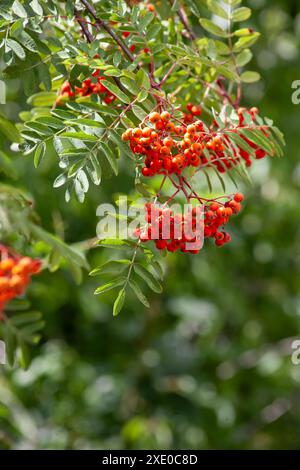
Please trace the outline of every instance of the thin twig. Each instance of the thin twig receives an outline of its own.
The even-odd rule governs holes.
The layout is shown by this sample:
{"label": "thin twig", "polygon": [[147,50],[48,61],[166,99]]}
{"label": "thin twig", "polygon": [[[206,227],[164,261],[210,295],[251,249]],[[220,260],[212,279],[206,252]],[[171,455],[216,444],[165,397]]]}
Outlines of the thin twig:
{"label": "thin twig", "polygon": [[[77,9],[75,7],[74,11],[75,17],[80,26],[85,37],[88,43],[92,43],[94,39],[93,35],[90,32],[85,21],[80,17]],[[125,93],[126,93],[126,89],[125,88],[122,84],[118,77],[113,77],[114,82],[115,82],[119,89]]]}
{"label": "thin twig", "polygon": [[[196,36],[189,23],[187,16],[183,7],[179,7],[177,11],[177,13],[183,25],[184,26],[190,40],[194,41],[196,38]],[[168,0],[172,7],[174,3],[173,0]]]}
{"label": "thin twig", "polygon": [[106,31],[114,40],[120,47],[131,62],[134,62],[135,58],[128,47],[127,46],[119,37],[111,27],[107,24],[100,18],[97,15],[96,11],[92,5],[86,0],[81,0],[81,3],[85,6],[87,10],[95,20],[97,25]]}

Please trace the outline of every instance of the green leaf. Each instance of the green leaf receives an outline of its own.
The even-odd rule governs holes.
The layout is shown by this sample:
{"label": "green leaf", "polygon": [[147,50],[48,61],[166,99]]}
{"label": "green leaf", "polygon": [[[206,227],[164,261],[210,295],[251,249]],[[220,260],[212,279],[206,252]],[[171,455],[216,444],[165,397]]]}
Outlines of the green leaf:
{"label": "green leaf", "polygon": [[243,51],[236,56],[236,62],[238,67],[242,67],[246,65],[246,64],[250,62],[253,56],[252,51],[251,53],[250,49],[244,49]]}
{"label": "green leaf", "polygon": [[24,49],[18,42],[12,39],[8,38],[7,40],[6,38],[6,43],[7,47],[13,51],[17,56],[19,58],[22,60],[24,60],[26,56]]}
{"label": "green leaf", "polygon": [[25,9],[21,3],[17,0],[15,0],[13,3],[12,7],[12,11],[18,16],[22,18],[27,18],[27,13]]}
{"label": "green leaf", "polygon": [[4,81],[0,80],[0,104],[5,104],[6,102],[6,85]]}
{"label": "green leaf", "polygon": [[92,151],[89,156],[90,157],[91,167],[87,166],[87,170],[89,173],[90,177],[94,183],[95,185],[99,185],[101,183],[102,173],[102,169],[97,157]]}
{"label": "green leaf", "polygon": [[220,6],[220,2],[217,0],[208,0],[207,5],[210,11],[220,17],[227,20],[229,17],[228,12],[221,7],[223,6]]}
{"label": "green leaf", "polygon": [[155,16],[152,12],[147,12],[138,23],[138,27],[141,31],[146,30],[146,29],[150,23],[151,23]]}
{"label": "green leaf", "polygon": [[233,12],[232,17],[233,21],[236,22],[241,22],[246,20],[250,18],[251,14],[251,9],[246,7],[240,7]]}
{"label": "green leaf", "polygon": [[104,247],[113,248],[123,247],[123,246],[128,244],[125,240],[119,239],[103,239],[98,241],[99,244]]}
{"label": "green leaf", "polygon": [[25,313],[14,315],[10,318],[10,322],[15,326],[21,326],[25,324],[40,321],[43,315],[39,312],[27,312],[29,313]]}
{"label": "green leaf", "polygon": [[121,101],[127,104],[131,103],[130,102],[130,98],[123,92],[113,83],[107,80],[102,80],[101,84],[105,87],[114,95]]}
{"label": "green leaf", "polygon": [[4,338],[6,349],[6,354],[8,362],[8,364],[12,367],[14,364],[16,345],[17,347],[16,341],[16,337],[12,328],[9,323],[10,322],[7,322],[4,328]]}
{"label": "green leaf", "polygon": [[124,284],[125,278],[118,278],[108,283],[104,284],[96,289],[94,293],[96,294],[94,295],[98,295],[113,289],[120,286]]}
{"label": "green leaf", "polygon": [[20,354],[19,361],[21,367],[25,370],[27,370],[30,364],[30,354],[28,346],[22,339],[19,339]]}
{"label": "green leaf", "polygon": [[252,71],[244,71],[240,77],[241,81],[247,83],[254,83],[260,80],[261,77],[259,73]]}
{"label": "green leaf", "polygon": [[114,303],[113,310],[113,316],[117,316],[120,312],[122,309],[124,305],[125,299],[126,294],[124,289],[121,289]]}
{"label": "green leaf", "polygon": [[13,142],[15,142],[19,143],[20,141],[20,136],[18,130],[14,124],[5,117],[1,115],[0,116],[0,130],[4,135],[6,138]]}
{"label": "green leaf", "polygon": [[255,32],[248,36],[242,37],[234,44],[233,51],[235,52],[239,52],[244,49],[247,48],[248,48],[255,44],[260,36],[260,33]]}
{"label": "green leaf", "polygon": [[22,32],[19,36],[19,40],[24,47],[30,51],[36,53],[37,51],[37,47],[35,42],[33,39],[27,32],[23,31]]}
{"label": "green leaf", "polygon": [[44,15],[43,10],[41,6],[38,1],[39,0],[32,0],[29,4],[31,8],[37,15],[42,16]]}
{"label": "green leaf", "polygon": [[63,173],[59,175],[55,180],[53,184],[54,189],[55,188],[58,188],[62,186],[66,183],[67,179],[66,175]]}
{"label": "green leaf", "polygon": [[241,37],[248,36],[253,34],[253,30],[250,28],[244,28],[236,30],[233,32],[234,36]]}
{"label": "green leaf", "polygon": [[141,67],[136,76],[137,81],[137,85],[141,88],[143,88],[147,90],[149,90],[151,85],[150,82],[150,80],[148,74],[144,71],[143,67],[142,69]]}
{"label": "green leaf", "polygon": [[150,289],[157,293],[161,293],[162,291],[162,287],[160,283],[156,280],[152,273],[148,271],[145,267],[139,264],[135,264],[134,267],[135,272],[146,282]]}
{"label": "green leaf", "polygon": [[131,159],[135,160],[135,157],[128,145],[125,144],[122,140],[120,136],[116,130],[110,130],[109,137],[117,146],[121,154],[122,157],[123,155],[128,157]]}
{"label": "green leaf", "polygon": [[46,90],[49,91],[51,90],[52,85],[52,81],[50,72],[48,67],[45,63],[41,63],[38,68],[38,74],[40,82],[44,84]]}
{"label": "green leaf", "polygon": [[144,109],[139,106],[134,104],[132,107],[132,110],[136,117],[138,117],[138,119],[142,121],[147,115],[148,114]]}
{"label": "green leaf", "polygon": [[106,143],[102,142],[98,144],[101,151],[102,151],[111,167],[115,175],[119,174],[118,173],[118,162],[115,156],[110,148]]}
{"label": "green leaf", "polygon": [[38,122],[47,126],[58,130],[64,128],[65,126],[63,122],[56,118],[51,116],[42,116],[38,118],[37,118],[35,122]]}
{"label": "green leaf", "polygon": [[[60,134],[61,139],[62,138],[70,138],[82,141],[96,142],[98,141],[98,137],[95,136],[90,134],[87,134],[81,131],[75,132],[67,131]],[[83,148],[83,154],[85,153]]]}
{"label": "green leaf", "polygon": [[121,272],[125,270],[131,263],[131,261],[124,259],[120,260],[112,260],[108,261],[102,265],[92,270],[89,274],[91,276],[96,276],[100,274],[107,273],[115,273],[116,271],[120,273]]}
{"label": "green leaf", "polygon": [[49,136],[53,134],[53,132],[47,125],[34,121],[28,121],[24,123],[24,125],[25,127],[36,132],[37,133],[42,136]]}
{"label": "green leaf", "polygon": [[150,304],[148,300],[137,283],[132,279],[130,279],[129,282],[130,287],[131,287],[135,294],[138,299],[145,307],[150,308]]}
{"label": "green leaf", "polygon": [[52,92],[40,92],[33,95],[27,100],[28,104],[29,104],[36,107],[45,107],[52,106],[56,99],[56,93]]}
{"label": "green leaf", "polygon": [[37,147],[35,151],[34,158],[34,165],[36,169],[40,164],[44,156],[45,156],[46,146],[45,142],[41,142]]}
{"label": "green leaf", "polygon": [[127,77],[121,77],[120,81],[121,81],[122,84],[128,91],[136,96],[137,96],[140,90],[135,81]]}
{"label": "green leaf", "polygon": [[199,20],[201,25],[204,29],[210,33],[219,37],[223,37],[224,38],[228,37],[228,33],[211,21],[207,19],[202,18]]}

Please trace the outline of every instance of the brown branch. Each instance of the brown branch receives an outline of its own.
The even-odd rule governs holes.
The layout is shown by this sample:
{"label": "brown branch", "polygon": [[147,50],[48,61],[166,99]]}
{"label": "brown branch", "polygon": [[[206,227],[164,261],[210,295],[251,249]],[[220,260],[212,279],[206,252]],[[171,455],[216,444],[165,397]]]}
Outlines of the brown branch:
{"label": "brown branch", "polygon": [[[93,35],[90,32],[85,21],[80,17],[78,12],[76,8],[74,10],[75,17],[80,26],[85,37],[88,43],[92,43],[94,39]],[[114,82],[115,82],[119,89],[125,93],[126,93],[126,90],[119,79],[120,78],[114,77],[113,78]]]}
{"label": "brown branch", "polygon": [[103,19],[98,18],[96,11],[92,5],[86,0],[81,0],[81,2],[85,7],[90,14],[94,19],[97,25],[106,31],[114,40],[120,47],[131,62],[133,62],[135,59],[134,55],[132,54],[130,50],[124,42],[118,36],[113,29],[102,20]]}
{"label": "brown branch", "polygon": [[[188,18],[185,11],[183,7],[179,7],[177,11],[177,13],[182,23],[185,28],[187,33],[190,40],[194,41],[196,38],[196,36],[192,28],[189,23]],[[173,5],[173,0],[168,0],[172,7]]]}
{"label": "brown branch", "polygon": [[88,43],[92,43],[94,39],[93,35],[91,34],[85,21],[81,18],[77,9],[75,8],[74,7],[74,12],[75,18],[82,30],[82,32],[88,42]]}

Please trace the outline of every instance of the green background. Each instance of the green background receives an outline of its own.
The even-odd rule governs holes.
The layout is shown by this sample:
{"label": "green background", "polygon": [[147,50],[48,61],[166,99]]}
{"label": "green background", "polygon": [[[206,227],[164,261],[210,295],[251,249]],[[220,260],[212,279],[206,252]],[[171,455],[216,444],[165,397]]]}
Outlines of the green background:
{"label": "green background", "polygon": [[[153,295],[150,310],[145,309],[133,298],[128,297],[125,308],[116,320],[111,315],[111,295],[101,298],[92,296],[98,282],[86,275],[80,288],[74,284],[70,275],[64,271],[52,275],[46,272],[36,278],[29,291],[33,307],[42,311],[47,322],[43,341],[35,350],[32,365],[28,371],[0,366],[0,448],[63,449],[67,448],[130,449],[216,449],[299,449],[300,435],[299,387],[300,383],[300,365],[292,365],[292,342],[300,336],[300,216],[299,201],[300,179],[300,105],[291,104],[292,82],[300,78],[299,58],[300,14],[296,1],[253,0],[246,3],[255,10],[251,24],[263,34],[254,50],[254,65],[262,75],[262,82],[245,87],[244,104],[259,107],[262,115],[270,116],[286,135],[286,158],[258,161],[251,170],[255,185],[244,189],[247,196],[242,214],[231,225],[232,243],[221,250],[209,243],[199,256],[171,255],[166,266],[165,292],[162,296]],[[36,208],[46,228],[59,232],[64,228],[69,243],[95,236],[95,208],[119,191],[130,192],[133,182],[130,170],[124,167],[119,177],[105,182],[101,188],[93,189],[85,204],[81,205],[74,200],[67,205],[62,191],[51,188],[58,171],[55,161],[50,159],[35,171],[30,157],[19,157],[15,163],[21,176],[17,184],[32,194],[37,202]],[[24,105],[21,80],[17,77],[10,82],[8,105],[2,110],[14,120]],[[88,255],[92,267],[104,259],[104,252],[97,249]]]}

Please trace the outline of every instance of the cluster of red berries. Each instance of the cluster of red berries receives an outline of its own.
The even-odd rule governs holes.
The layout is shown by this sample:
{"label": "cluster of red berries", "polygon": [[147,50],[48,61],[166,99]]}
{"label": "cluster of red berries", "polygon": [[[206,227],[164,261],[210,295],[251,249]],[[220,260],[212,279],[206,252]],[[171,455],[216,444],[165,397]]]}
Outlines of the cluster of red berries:
{"label": "cluster of red berries", "polygon": [[201,120],[187,126],[182,124],[176,126],[176,121],[172,120],[169,112],[165,111],[161,113],[152,112],[140,127],[126,130],[121,137],[125,141],[129,141],[131,150],[136,154],[144,155],[146,157],[142,171],[143,176],[152,176],[156,174],[180,174],[185,167],[189,166],[198,167],[201,163],[201,158],[204,146],[202,142],[203,138],[204,126]]}
{"label": "cluster of red berries", "polygon": [[[144,165],[141,172],[145,177],[157,174],[181,174],[184,168],[190,166],[194,167],[215,165],[219,172],[224,172],[239,163],[241,159],[245,160],[247,166],[251,166],[251,154],[242,148],[232,145],[229,135],[218,132],[218,125],[215,121],[208,130],[201,120],[196,120],[201,113],[201,107],[188,103],[187,108],[188,112],[184,113],[183,121],[178,124],[176,120],[172,118],[169,112],[165,111],[161,113],[153,112],[143,122],[139,127],[127,129],[122,135],[122,139],[129,142],[133,153],[145,156]],[[240,128],[246,127],[245,118],[246,113],[252,118],[252,122],[256,124],[257,108],[246,109],[241,107],[238,111],[239,119],[239,125],[230,129],[234,133],[238,133]],[[264,158],[267,154],[262,148],[241,134],[240,136],[253,150],[254,158],[259,159]],[[267,136],[267,132],[262,128],[262,132]]]}
{"label": "cluster of red berries", "polygon": [[[239,164],[241,160],[244,160],[247,167],[252,166],[251,155],[253,155],[255,159],[261,159],[267,156],[267,152],[261,148],[259,146],[243,135],[239,135],[253,150],[253,154],[251,154],[241,147],[237,146],[237,150],[231,145],[229,135],[223,135],[221,136],[217,134],[218,125],[215,121],[211,127],[211,131],[216,135],[207,143],[206,147],[214,152],[210,157],[210,161],[216,166],[219,172],[224,172],[230,169],[235,165]],[[249,110],[245,108],[239,108],[237,112],[239,117],[239,124],[236,129],[231,130],[238,133],[238,129],[241,128],[247,127],[245,116],[247,115],[250,117],[253,124],[257,123],[256,119],[258,115],[259,111],[256,107]],[[224,150],[225,147],[229,148],[232,156],[226,156]],[[262,132],[268,137],[268,133],[262,128]]]}
{"label": "cluster of red berries", "polygon": [[194,122],[196,118],[202,114],[202,110],[199,106],[192,103],[188,103],[186,107],[186,111],[183,114],[183,122],[188,125]]}
{"label": "cluster of red berries", "polygon": [[82,96],[84,97],[89,96],[93,94],[101,95],[103,97],[103,101],[108,105],[112,103],[116,98],[101,82],[106,78],[100,75],[100,70],[98,69],[92,73],[92,78],[88,78],[82,81],[81,87],[76,86],[72,89],[69,81],[64,82],[60,90],[59,95],[56,101],[56,105],[61,103],[61,98],[67,97],[68,98],[73,98]]}
{"label": "cluster of red berries", "polygon": [[2,313],[5,306],[8,302],[24,293],[30,281],[32,275],[39,273],[41,268],[41,261],[38,259],[33,259],[29,257],[13,256],[9,254],[6,248],[2,248],[0,251],[1,255],[0,268],[0,314]]}
{"label": "cluster of red berries", "polygon": [[240,193],[236,193],[233,198],[229,198],[224,204],[216,201],[207,201],[205,205],[192,208],[187,214],[174,214],[172,210],[168,207],[161,207],[155,204],[149,203],[145,204],[145,213],[146,226],[135,230],[135,235],[143,242],[154,241],[157,249],[172,252],[180,251],[184,253],[198,254],[202,247],[204,238],[211,238],[215,240],[215,244],[220,247],[231,241],[230,235],[224,231],[224,227],[229,221],[231,216],[240,212],[241,208],[241,203],[245,197]]}

